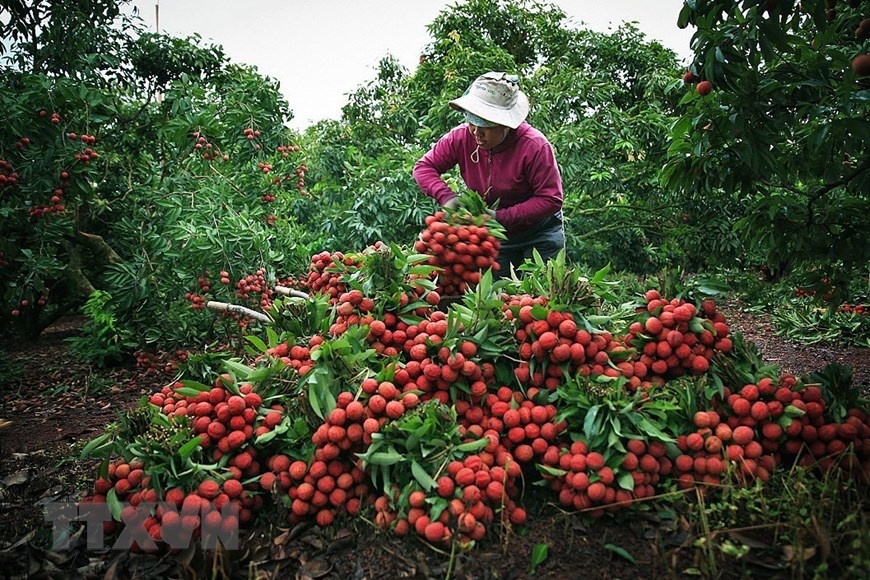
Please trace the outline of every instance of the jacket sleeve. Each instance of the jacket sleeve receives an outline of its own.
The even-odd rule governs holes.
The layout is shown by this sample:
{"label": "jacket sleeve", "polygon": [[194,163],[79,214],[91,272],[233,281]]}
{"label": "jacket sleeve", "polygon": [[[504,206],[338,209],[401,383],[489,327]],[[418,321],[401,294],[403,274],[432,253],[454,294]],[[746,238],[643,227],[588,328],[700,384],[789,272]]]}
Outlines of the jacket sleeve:
{"label": "jacket sleeve", "polygon": [[455,129],[444,135],[426,154],[415,163],[413,170],[413,177],[424,194],[435,199],[438,204],[442,205],[458,195],[444,182],[441,176],[457,165],[458,161],[456,153],[456,144],[457,135]]}
{"label": "jacket sleeve", "polygon": [[527,200],[507,208],[496,210],[496,218],[505,228],[509,235],[537,223],[561,210],[563,205],[563,187],[560,173],[552,146],[546,141],[531,155],[526,171],[532,192],[532,196]]}

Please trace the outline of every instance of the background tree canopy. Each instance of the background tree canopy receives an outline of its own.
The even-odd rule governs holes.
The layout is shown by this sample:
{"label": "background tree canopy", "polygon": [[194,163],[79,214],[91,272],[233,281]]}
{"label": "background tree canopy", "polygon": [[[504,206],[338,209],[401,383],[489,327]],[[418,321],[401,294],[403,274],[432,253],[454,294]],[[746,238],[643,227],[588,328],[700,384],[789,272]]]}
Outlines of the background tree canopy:
{"label": "background tree canopy", "polygon": [[[627,23],[610,34],[574,27],[556,5],[516,0],[467,0],[443,10],[429,26],[431,38],[413,72],[386,56],[373,77],[350,95],[339,120],[323,120],[299,134],[286,127],[293,111],[274,83],[247,64],[229,62],[220,46],[145,32],[140,22],[123,17],[116,0],[7,3],[1,13],[0,129],[0,292],[2,325],[33,337],[54,319],[80,307],[99,290],[99,309],[113,316],[113,340],[133,346],[187,344],[204,336],[212,323],[189,308],[191,297],[222,291],[227,299],[259,301],[218,280],[220,271],[233,283],[259,271],[269,282],[304,274],[313,252],[357,251],[379,240],[411,244],[435,205],[416,188],[410,168],[438,137],[462,120],[448,105],[482,71],[503,70],[518,74],[533,106],[528,120],[554,143],[564,178],[569,260],[581,265],[649,276],[667,268],[686,271],[765,268],[771,275],[811,274],[844,297],[867,270],[870,78],[851,68],[852,59],[867,51],[867,34],[861,35],[862,9],[840,2],[832,15],[825,2],[711,1],[687,1],[678,24],[696,28],[689,76],[674,54]],[[713,86],[708,95],[698,93],[702,79]],[[455,173],[447,178],[459,189],[462,183]]]}

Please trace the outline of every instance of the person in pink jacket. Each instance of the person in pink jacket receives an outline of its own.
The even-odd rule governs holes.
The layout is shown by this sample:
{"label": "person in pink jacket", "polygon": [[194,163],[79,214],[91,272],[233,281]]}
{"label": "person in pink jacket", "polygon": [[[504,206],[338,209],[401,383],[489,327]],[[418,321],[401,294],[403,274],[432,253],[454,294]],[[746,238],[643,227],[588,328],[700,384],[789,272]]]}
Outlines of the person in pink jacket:
{"label": "person in pink jacket", "polygon": [[551,259],[566,246],[562,216],[563,192],[561,177],[552,146],[544,135],[525,121],[529,111],[529,100],[519,88],[517,77],[499,72],[489,72],[477,78],[461,97],[449,102],[450,106],[465,113],[465,122],[449,131],[414,165],[413,176],[423,192],[442,206],[452,209],[458,202],[457,194],[440,177],[458,164],[465,186],[481,195],[491,209],[490,213],[505,229],[508,240],[502,243],[498,259],[500,267],[496,275],[505,276],[531,256],[534,249],[545,259]]}

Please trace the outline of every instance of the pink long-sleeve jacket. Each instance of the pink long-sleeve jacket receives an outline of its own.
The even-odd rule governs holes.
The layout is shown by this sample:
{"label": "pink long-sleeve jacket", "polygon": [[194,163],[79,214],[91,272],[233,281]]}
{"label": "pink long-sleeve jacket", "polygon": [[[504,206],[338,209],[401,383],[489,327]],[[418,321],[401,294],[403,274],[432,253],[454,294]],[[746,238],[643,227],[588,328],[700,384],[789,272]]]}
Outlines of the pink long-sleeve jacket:
{"label": "pink long-sleeve jacket", "polygon": [[552,146],[542,133],[524,121],[516,130],[512,131],[503,142],[491,150],[481,149],[476,153],[478,146],[467,125],[463,124],[454,128],[441,138],[414,166],[413,175],[421,190],[442,205],[456,195],[442,179],[442,175],[457,165],[467,187],[480,194],[490,206],[498,200],[496,219],[504,227],[509,238],[561,211],[563,200],[562,181]]}

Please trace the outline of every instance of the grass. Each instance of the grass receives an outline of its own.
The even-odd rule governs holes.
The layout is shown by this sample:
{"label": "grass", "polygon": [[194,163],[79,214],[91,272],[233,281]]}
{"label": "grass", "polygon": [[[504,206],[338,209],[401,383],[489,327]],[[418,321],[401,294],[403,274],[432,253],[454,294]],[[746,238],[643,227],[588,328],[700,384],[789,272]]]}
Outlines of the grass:
{"label": "grass", "polygon": [[696,540],[693,545],[697,567],[695,572],[707,577],[748,577],[755,574],[776,572],[798,578],[854,578],[870,576],[870,529],[865,506],[868,496],[868,484],[838,468],[823,473],[815,466],[796,466],[776,471],[768,482],[748,485],[724,485],[704,493],[699,490],[690,515]]}

